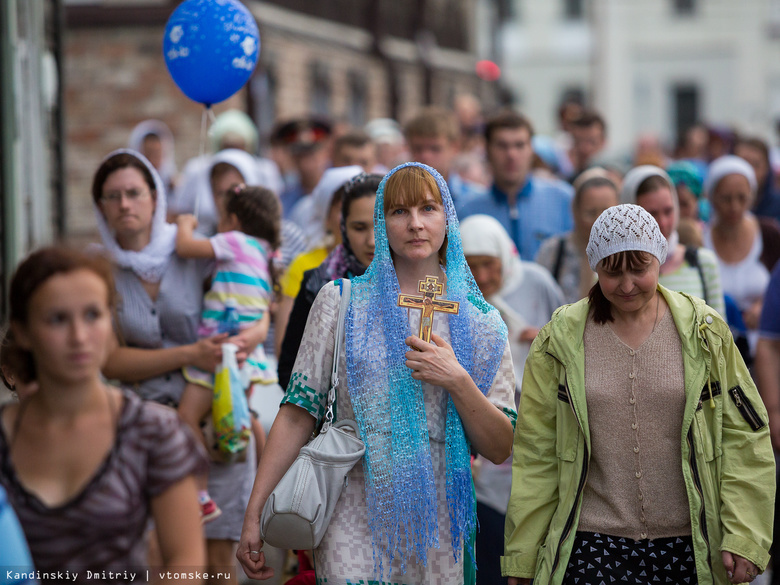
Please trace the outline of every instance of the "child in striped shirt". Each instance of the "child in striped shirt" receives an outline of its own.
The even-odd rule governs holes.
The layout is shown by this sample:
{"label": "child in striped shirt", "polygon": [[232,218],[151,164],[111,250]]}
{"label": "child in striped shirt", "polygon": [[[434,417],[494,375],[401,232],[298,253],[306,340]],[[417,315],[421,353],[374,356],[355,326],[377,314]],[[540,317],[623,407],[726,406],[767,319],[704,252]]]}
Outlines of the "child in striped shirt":
{"label": "child in striped shirt", "polygon": [[[198,221],[194,215],[178,215],[177,222],[176,252],[182,258],[215,258],[216,266],[210,289],[204,296],[203,309],[198,333],[200,337],[210,337],[216,335],[228,304],[235,306],[240,331],[252,327],[262,321],[266,329],[270,323],[270,308],[273,297],[272,256],[280,245],[281,206],[276,195],[268,189],[240,185],[229,190],[223,200],[217,202],[221,214],[217,234],[207,239],[197,239],[192,235]],[[211,410],[215,374],[192,367],[184,367],[183,373],[188,382],[184,390],[179,406],[179,414],[201,438],[201,423]],[[249,384],[271,384],[277,381],[276,372],[267,361],[261,341],[249,354],[241,367],[243,379]],[[207,493],[207,477],[199,478],[199,494],[203,521],[207,522],[219,516],[220,510]]]}

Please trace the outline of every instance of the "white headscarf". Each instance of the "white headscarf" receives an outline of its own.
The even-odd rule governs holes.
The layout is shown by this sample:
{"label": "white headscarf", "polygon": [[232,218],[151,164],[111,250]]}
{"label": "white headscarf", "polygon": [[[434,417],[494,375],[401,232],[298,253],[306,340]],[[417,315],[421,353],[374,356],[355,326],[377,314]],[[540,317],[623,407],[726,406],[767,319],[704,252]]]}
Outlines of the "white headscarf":
{"label": "white headscarf", "polygon": [[164,122],[154,119],[148,119],[137,124],[132,131],[128,141],[128,148],[134,151],[141,152],[143,144],[144,138],[150,134],[156,136],[160,139],[162,147],[162,155],[161,168],[157,169],[165,185],[170,185],[177,172],[174,149],[174,138],[172,132]]}
{"label": "white headscarf", "polygon": [[523,268],[518,251],[505,229],[494,217],[483,214],[476,214],[468,217],[460,222],[460,228],[464,255],[483,255],[497,258],[501,261],[502,279],[501,289],[497,294],[501,296],[501,291],[516,288],[522,277]]}
{"label": "white headscarf", "polygon": [[[525,272],[522,261],[515,245],[502,225],[492,216],[480,214],[467,217],[459,223],[464,256],[487,256],[498,258],[501,262],[502,283],[499,291],[485,299],[497,308],[508,328],[511,353],[515,364],[524,364],[530,347],[530,342],[519,342],[519,334],[528,327],[528,321],[504,299],[521,285]],[[516,371],[518,385],[522,379],[522,365]]]}
{"label": "white headscarf", "polygon": [[668,249],[671,253],[676,249],[679,242],[679,236],[677,229],[679,222],[679,201],[677,192],[674,183],[666,172],[659,167],[652,165],[640,165],[630,170],[625,176],[623,182],[623,186],[620,193],[620,204],[637,204],[637,191],[642,183],[647,179],[653,176],[659,176],[666,182],[671,192],[674,209],[674,220],[672,233],[667,239]]}
{"label": "white headscarf", "polygon": [[211,186],[211,172],[215,165],[222,163],[228,164],[236,169],[243,179],[243,183],[249,186],[257,186],[262,184],[259,175],[256,159],[247,152],[236,149],[228,149],[218,152],[209,158],[208,163],[203,165],[197,172],[185,190],[181,192],[181,196],[177,202],[177,209],[193,213],[197,210],[197,216],[199,224],[198,231],[207,236],[211,236],[216,232],[219,216]]}
{"label": "white headscarf", "polygon": [[166,192],[160,175],[148,160],[139,152],[128,149],[120,149],[112,152],[102,160],[101,165],[107,160],[119,154],[128,154],[139,160],[150,172],[154,181],[156,194],[155,201],[155,209],[152,219],[150,243],[140,251],[126,250],[120,247],[116,239],[115,235],[109,227],[97,202],[93,201],[98,228],[105,249],[110,255],[114,263],[123,268],[129,268],[144,281],[155,283],[160,281],[165,270],[170,257],[175,252],[175,242],[177,230],[176,226],[166,222]]}
{"label": "white headscarf", "polygon": [[308,218],[301,218],[305,226],[304,230],[309,233],[308,241],[315,247],[320,247],[327,244],[327,236],[325,224],[335,192],[346,183],[363,172],[363,168],[356,165],[331,168],[326,170],[310,196],[310,205],[307,214]]}
{"label": "white headscarf", "polygon": [[733,155],[726,155],[718,158],[710,164],[704,184],[704,192],[706,197],[710,200],[715,189],[720,181],[725,177],[732,174],[744,176],[749,182],[752,197],[755,199],[757,188],[757,182],[754,169],[747,161],[740,157]]}

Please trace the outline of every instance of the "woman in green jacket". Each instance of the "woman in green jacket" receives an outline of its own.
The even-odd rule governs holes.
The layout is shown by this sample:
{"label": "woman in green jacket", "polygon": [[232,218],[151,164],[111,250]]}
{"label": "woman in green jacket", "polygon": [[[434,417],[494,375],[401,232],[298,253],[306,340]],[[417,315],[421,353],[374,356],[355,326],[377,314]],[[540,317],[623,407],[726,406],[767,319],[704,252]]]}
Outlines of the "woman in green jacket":
{"label": "woman in green jacket", "polygon": [[667,244],[653,217],[636,205],[621,205],[606,210],[594,224],[587,251],[590,264],[600,277],[587,299],[560,308],[536,338],[527,361],[514,444],[513,483],[507,518],[502,572],[513,584],[598,584],[602,582],[716,584],[751,582],[769,562],[775,487],[774,463],[764,407],[725,323],[702,300],[658,286],[659,265],[665,260]]}

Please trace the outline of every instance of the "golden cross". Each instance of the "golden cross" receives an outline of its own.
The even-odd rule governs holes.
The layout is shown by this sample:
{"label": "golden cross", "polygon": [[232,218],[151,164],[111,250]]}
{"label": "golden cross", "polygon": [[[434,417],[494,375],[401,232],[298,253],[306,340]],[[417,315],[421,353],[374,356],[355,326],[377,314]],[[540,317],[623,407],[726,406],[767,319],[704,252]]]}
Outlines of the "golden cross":
{"label": "golden cross", "polygon": [[400,293],[398,299],[398,305],[402,307],[421,309],[422,311],[418,336],[426,342],[430,342],[432,327],[433,316],[435,311],[448,313],[457,314],[459,310],[459,303],[454,301],[437,300],[435,297],[442,294],[443,286],[435,276],[426,276],[426,279],[419,281],[418,291],[424,294],[420,296]]}

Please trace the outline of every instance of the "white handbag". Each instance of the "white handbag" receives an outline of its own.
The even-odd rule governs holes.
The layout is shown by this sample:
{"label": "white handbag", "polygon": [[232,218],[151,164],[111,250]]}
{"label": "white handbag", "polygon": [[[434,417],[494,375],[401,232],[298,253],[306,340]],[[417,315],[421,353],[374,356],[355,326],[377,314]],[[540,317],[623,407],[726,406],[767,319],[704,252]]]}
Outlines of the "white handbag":
{"label": "white handbag", "polygon": [[344,324],[350,297],[350,281],[342,278],[342,292],[334,348],[334,354],[327,408],[320,433],[301,449],[298,456],[267,499],[260,518],[261,538],[270,545],[283,549],[310,550],[318,547],[325,533],[349,472],[364,455],[365,446],[360,438],[357,422],[347,419],[333,423],[333,410],[338,382],[337,374],[341,341],[344,335]]}

